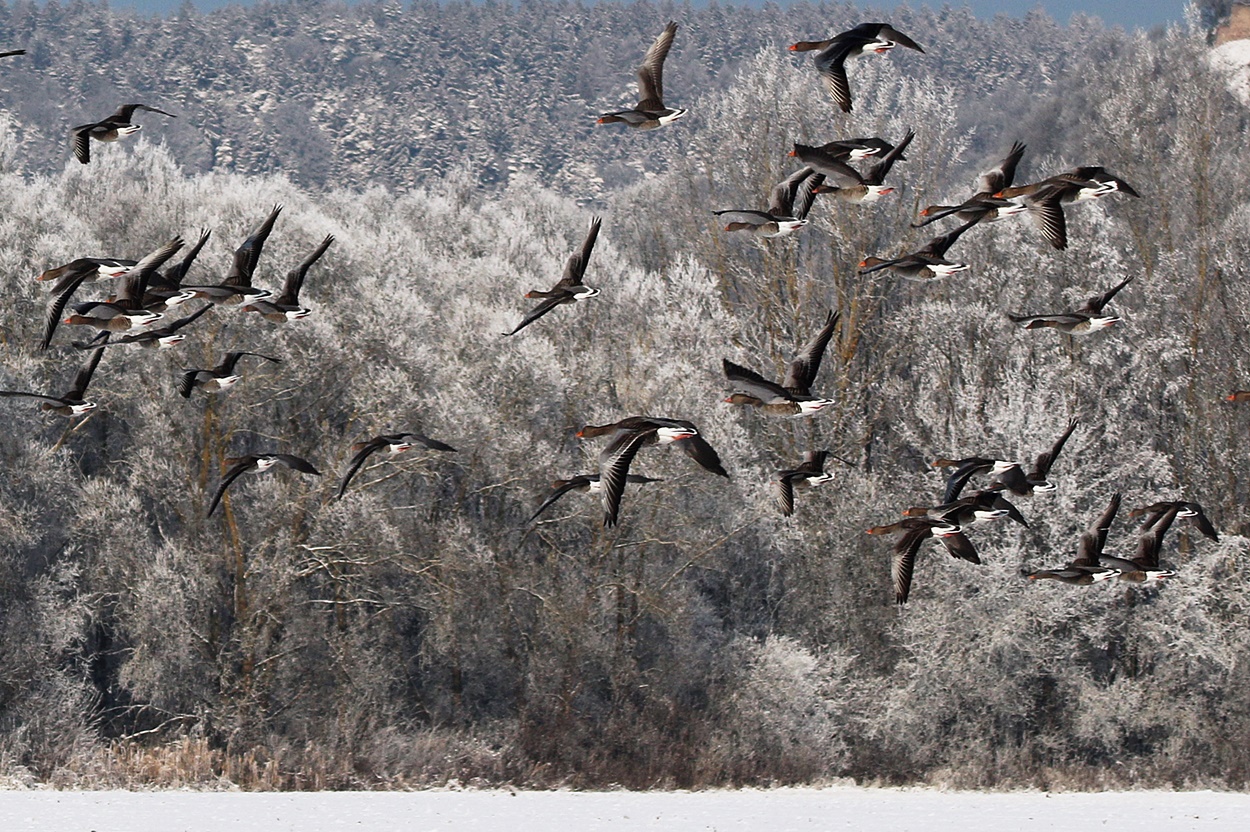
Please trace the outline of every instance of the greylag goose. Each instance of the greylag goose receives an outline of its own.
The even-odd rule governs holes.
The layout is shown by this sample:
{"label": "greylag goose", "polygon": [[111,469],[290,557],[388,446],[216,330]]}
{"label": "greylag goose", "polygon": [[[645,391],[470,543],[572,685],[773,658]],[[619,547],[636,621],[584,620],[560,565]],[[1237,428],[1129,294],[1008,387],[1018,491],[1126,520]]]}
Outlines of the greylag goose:
{"label": "greylag goose", "polygon": [[813,396],[811,390],[825,351],[839,319],[838,312],[830,311],[822,327],[791,361],[781,385],[770,381],[753,371],[723,358],[723,370],[727,379],[739,390],[723,400],[728,403],[755,406],[768,415],[791,416],[811,416],[835,402],[831,399]]}
{"label": "greylag goose", "polygon": [[408,451],[419,445],[434,450],[445,452],[456,452],[452,446],[419,433],[408,432],[381,435],[351,446],[353,454],[339,486],[336,499],[342,498],[349,483],[370,456],[379,451],[385,450],[388,460]]}
{"label": "greylag goose", "polygon": [[864,23],[826,40],[797,42],[789,47],[791,52],[817,51],[813,63],[824,81],[828,91],[841,110],[848,113],[852,111],[852,101],[845,64],[846,60],[870,54],[882,54],[899,45],[924,53],[923,49],[915,42],[886,23]]}
{"label": "greylag goose", "polygon": [[569,257],[562,277],[549,291],[531,290],[524,297],[542,299],[541,303],[525,315],[522,321],[509,333],[504,333],[505,336],[513,335],[548,313],[558,306],[597,296],[601,290],[584,285],[583,281],[585,272],[601,226],[601,218],[596,216],[591,218],[587,234],[580,249]]}
{"label": "greylag goose", "polygon": [[1120,506],[1121,494],[1114,493],[1105,509],[1082,534],[1078,542],[1077,557],[1062,569],[1026,572],[1024,576],[1031,580],[1050,579],[1071,585],[1088,585],[1115,577],[1120,574],[1119,570],[1103,565],[1101,559],[1109,529]]}
{"label": "greylag goose", "polygon": [[113,142],[139,131],[141,126],[132,122],[135,111],[153,112],[171,117],[177,117],[165,111],[142,104],[123,104],[110,116],[100,121],[77,126],[71,129],[71,147],[75,157],[81,164],[88,164],[90,160],[90,140]]}
{"label": "greylag goose", "polygon": [[633,128],[648,130],[668,125],[684,116],[688,110],[668,107],[663,103],[663,88],[662,75],[664,62],[671,47],[678,28],[676,23],[670,21],[648,50],[638,71],[639,101],[635,108],[603,114],[597,119],[598,124],[624,123]]}
{"label": "greylag goose", "polygon": [[1120,317],[1102,314],[1105,307],[1117,293],[1133,280],[1135,276],[1130,276],[1117,285],[1100,294],[1087,299],[1079,308],[1068,312],[1038,315],[1022,315],[1014,313],[1007,313],[1010,319],[1025,329],[1052,328],[1071,335],[1083,335],[1111,327],[1121,321]]}

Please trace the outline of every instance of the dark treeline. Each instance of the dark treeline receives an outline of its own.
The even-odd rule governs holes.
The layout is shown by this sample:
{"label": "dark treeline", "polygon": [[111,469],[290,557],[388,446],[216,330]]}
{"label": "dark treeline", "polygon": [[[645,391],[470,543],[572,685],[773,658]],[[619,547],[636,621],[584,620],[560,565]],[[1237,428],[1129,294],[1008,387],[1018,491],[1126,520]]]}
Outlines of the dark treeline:
{"label": "dark treeline", "polygon": [[[878,14],[835,5],[760,10],[629,5],[269,5],[147,20],[86,5],[0,7],[5,43],[31,50],[0,73],[0,265],[6,278],[0,388],[35,391],[66,386],[84,357],[65,330],[38,351],[47,295],[32,277],[79,255],[139,256],[174,236],[214,229],[191,277],[214,283],[237,245],[278,201],[285,203],[255,281],[272,287],[329,232],[337,238],[300,295],[314,316],[284,326],[214,309],[171,351],[109,347],[91,385],[101,407],[73,422],[41,414],[32,401],[2,400],[0,441],[0,771],[12,779],[69,785],[234,784],[257,788],[396,787],[443,783],[654,787],[817,782],[831,778],[976,786],[1245,786],[1250,733],[1244,449],[1250,414],[1222,398],[1249,381],[1245,112],[1206,63],[1205,32],[1135,33],[1056,24],[1041,15],[979,23],[962,11],[900,10],[890,18],[927,49],[855,66],[855,114],[837,116],[809,64],[783,51],[787,41],[830,34]],[[1142,191],[1069,208],[1069,249],[1055,252],[1025,223],[973,228],[958,246],[971,271],[928,285],[855,272],[864,256],[914,249],[936,231],[908,229],[920,205],[957,198],[1017,140],[1030,144],[1018,177],[1027,182],[1077,164],[1104,164]],[[889,543],[863,533],[941,495],[933,458],[992,453],[1025,460],[1050,445],[1071,417],[1081,420],[1052,476],[1058,491],[1019,500],[1030,526],[998,525],[973,531],[983,566],[924,548],[908,605],[892,604]],[[792,168],[791,142],[918,135],[892,176],[901,191],[873,206],[818,201],[809,226],[794,238],[761,242],[720,232],[710,210],[755,205]],[[1222,533],[1217,545],[1179,524],[1163,555],[1181,574],[1163,586],[1061,586],[1019,574],[1072,559],[1079,533],[1118,490],[1129,507],[1177,497],[1201,502]],[[598,499],[573,492],[530,526],[550,480],[593,471],[601,444],[576,439],[577,428],[640,413],[691,419],[720,453],[732,479],[708,476],[675,451],[645,451],[634,470],[664,480],[628,491],[617,528],[603,530]],[[838,403],[812,420],[767,420],[724,404],[723,357],[776,376],[832,308],[843,316],[817,384]],[[593,115],[627,101],[636,60],[669,16],[681,22],[665,93],[691,116],[653,135],[594,128]],[[589,201],[605,222],[585,279],[603,293],[505,338],[585,235]],[[179,114],[147,121],[139,142],[95,147],[90,166],[70,160],[62,129],[132,98]],[[1114,304],[1124,324],[1084,340],[1014,327],[1004,314],[1068,308],[1134,274]],[[341,501],[333,499],[353,441],[413,429],[457,447],[364,466]],[[283,471],[239,479],[213,518],[204,516],[225,458],[261,449],[307,456],[325,477]],[[181,399],[174,386],[184,367],[211,366],[230,348],[269,354],[227,393]],[[791,519],[774,508],[772,477],[819,447],[833,451],[832,482],[801,495]],[[1107,548],[1121,555],[1136,545],[1125,510]]]}

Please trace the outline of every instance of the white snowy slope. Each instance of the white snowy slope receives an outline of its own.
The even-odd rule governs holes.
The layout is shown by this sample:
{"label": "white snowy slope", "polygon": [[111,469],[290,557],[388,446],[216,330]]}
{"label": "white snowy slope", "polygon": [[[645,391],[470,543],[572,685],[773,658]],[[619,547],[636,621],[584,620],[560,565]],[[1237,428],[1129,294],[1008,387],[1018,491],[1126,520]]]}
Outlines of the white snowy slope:
{"label": "white snowy slope", "polygon": [[1250,40],[1243,39],[1230,41],[1212,49],[1209,54],[1210,65],[1215,69],[1224,71],[1228,76],[1228,85],[1230,90],[1241,102],[1250,106]]}
{"label": "white snowy slope", "polygon": [[820,789],[793,789],[687,792],[535,792],[475,791],[265,793],[0,791],[0,831],[19,832],[329,832],[333,830],[503,832],[642,830],[808,832],[845,829],[932,832],[1026,832],[1030,830],[1162,832],[1176,830],[1245,829],[1250,812],[1250,794],[1216,792],[1016,793],[956,792],[835,787]]}

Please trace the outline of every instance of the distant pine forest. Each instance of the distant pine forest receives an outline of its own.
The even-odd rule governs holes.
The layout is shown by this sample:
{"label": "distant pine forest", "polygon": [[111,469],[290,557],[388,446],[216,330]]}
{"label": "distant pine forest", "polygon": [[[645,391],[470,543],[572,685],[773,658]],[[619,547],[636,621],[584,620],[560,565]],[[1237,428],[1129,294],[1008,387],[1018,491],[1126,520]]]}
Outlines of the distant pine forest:
{"label": "distant pine forest", "polygon": [[[298,0],[148,18],[87,3],[0,4],[0,64],[0,264],[6,282],[1,345],[0,463],[0,783],[6,786],[387,789],[445,786],[689,788],[854,782],[976,788],[1245,788],[1250,778],[1249,402],[1229,399],[1250,385],[1250,167],[1246,163],[1247,112],[1209,61],[1208,30],[1199,23],[1142,33],[1031,14],[978,21],[965,9],[645,3],[326,3]],[[64,322],[41,349],[55,311],[43,272],[82,257],[139,259],[171,240],[208,238],[183,283],[219,284],[243,242],[282,204],[251,281],[273,291],[330,234],[334,242],[307,272],[299,297],[311,315],[282,323],[214,304],[172,349],[146,350],[115,333],[102,351],[77,348],[95,333]],[[1079,166],[1102,166],[1135,189],[1065,206],[1067,247],[1057,250],[1026,219],[977,224],[950,251],[969,269],[935,281],[860,270],[869,257],[896,258],[957,227],[953,218],[915,229],[925,205],[959,203],[1016,142],[1027,144],[1015,181],[1028,184]],[[982,563],[951,558],[936,540],[918,549],[909,599],[895,603],[893,537],[864,532],[941,501],[948,473],[935,460],[998,456],[1029,467],[1076,421],[1047,478],[1054,491],[1008,496],[1024,518],[964,525]],[[766,208],[772,188],[801,166],[791,148],[856,137],[900,138],[916,135],[887,178],[895,191],[868,205],[818,195],[802,231],[776,240],[726,230],[713,210]],[[534,518],[556,481],[598,472],[604,441],[577,432],[637,414],[690,421],[730,475],[710,475],[678,450],[642,448],[629,471],[658,481],[627,486],[613,527],[597,494],[571,491]],[[1143,540],[1133,509],[1173,499],[1200,503],[1219,540],[1179,516],[1161,546],[1167,580],[1074,586],[1024,576],[1065,566],[1114,493],[1124,502],[1106,535],[1106,552],[1131,559]],[[729,402],[726,359],[775,380],[834,311],[839,318],[813,387],[834,402],[815,416],[776,418]],[[825,39],[865,21],[886,20],[925,48],[859,58],[849,69],[854,111],[842,114],[796,41]],[[634,105],[641,57],[670,19],[679,27],[663,73],[665,102],[689,114],[659,131],[596,123],[598,114]],[[584,278],[600,295],[558,308],[508,337],[582,245],[592,215],[603,220]],[[1072,310],[1130,277],[1108,307],[1121,321],[1089,336],[1019,326],[1008,317]],[[173,114],[139,113],[140,133],[74,160],[68,132],[131,101]],[[823,449],[830,482],[796,491],[792,517],[778,511],[778,474]],[[409,431],[455,447],[372,454],[342,487],[357,442]],[[27,394],[60,396],[95,355],[90,411],[66,419]],[[179,396],[180,377],[245,351],[230,388]],[[223,484],[236,457],[278,452],[303,458],[319,475],[282,465]],[[73,302],[103,300],[114,283],[85,282]]]}

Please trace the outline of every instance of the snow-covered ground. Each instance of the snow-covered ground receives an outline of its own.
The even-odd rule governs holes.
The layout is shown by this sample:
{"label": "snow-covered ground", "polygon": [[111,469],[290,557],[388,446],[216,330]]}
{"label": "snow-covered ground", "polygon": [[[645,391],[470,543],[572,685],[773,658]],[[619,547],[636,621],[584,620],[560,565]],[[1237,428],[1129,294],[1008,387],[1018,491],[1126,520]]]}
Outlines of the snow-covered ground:
{"label": "snow-covered ground", "polygon": [[1039,792],[993,793],[832,787],[828,788],[693,792],[536,792],[478,791],[263,793],[0,791],[0,830],[7,832],[307,832],[338,830],[440,830],[508,832],[630,830],[808,832],[843,829],[888,832],[953,832],[1038,830],[1140,832],[1250,828],[1250,794],[1206,792],[1043,793]]}

